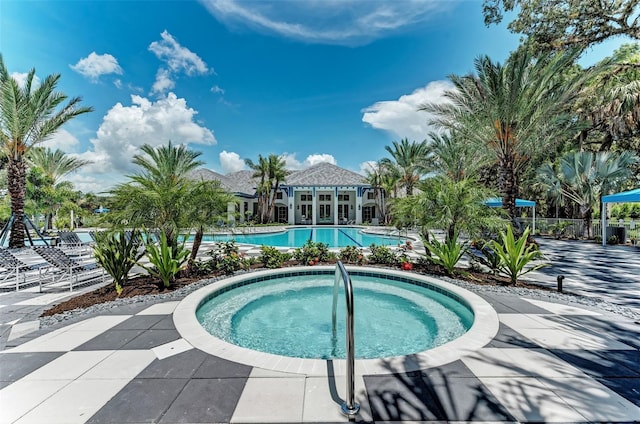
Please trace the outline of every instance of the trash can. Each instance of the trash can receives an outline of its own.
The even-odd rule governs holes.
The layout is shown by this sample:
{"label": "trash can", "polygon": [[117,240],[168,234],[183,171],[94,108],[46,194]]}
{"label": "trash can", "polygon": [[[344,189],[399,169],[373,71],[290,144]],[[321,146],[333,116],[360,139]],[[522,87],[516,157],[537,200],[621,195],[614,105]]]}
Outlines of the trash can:
{"label": "trash can", "polygon": [[626,227],[610,226],[606,228],[606,241],[608,242],[609,238],[614,235],[615,235],[618,241],[618,243],[623,244],[626,242]]}

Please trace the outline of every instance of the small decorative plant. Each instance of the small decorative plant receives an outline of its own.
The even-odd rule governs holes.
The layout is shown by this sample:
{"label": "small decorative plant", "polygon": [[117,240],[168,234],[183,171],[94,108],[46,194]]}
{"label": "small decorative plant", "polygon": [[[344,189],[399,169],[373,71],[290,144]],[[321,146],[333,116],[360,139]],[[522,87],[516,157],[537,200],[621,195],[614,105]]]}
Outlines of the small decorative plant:
{"label": "small decorative plant", "polygon": [[144,268],[152,275],[160,279],[165,287],[169,287],[174,280],[176,275],[185,267],[190,251],[184,247],[185,240],[175,246],[171,246],[168,242],[165,233],[161,232],[158,244],[148,241],[146,243],[146,251],[151,267],[140,264]]}
{"label": "small decorative plant", "polygon": [[269,246],[264,245],[260,247],[261,253],[258,259],[259,262],[263,263],[265,267],[270,269],[282,267],[283,263],[291,258],[291,254],[278,251],[277,248]]}
{"label": "small decorative plant", "polygon": [[345,263],[354,263],[352,264],[362,265],[365,261],[364,255],[363,251],[355,246],[348,246],[341,249],[338,256],[341,261]]}
{"label": "small decorative plant", "polygon": [[115,284],[116,292],[120,295],[123,290],[123,286],[127,280],[129,271],[144,254],[144,250],[140,249],[142,242],[139,230],[133,230],[136,237],[126,238],[124,230],[117,232],[95,232],[96,244],[93,249],[97,263],[113,278]]}
{"label": "small decorative plant", "polygon": [[457,238],[457,232],[454,232],[453,237],[447,237],[445,241],[443,242],[438,241],[434,235],[431,235],[429,243],[425,243],[425,247],[431,255],[426,258],[436,264],[442,266],[449,275],[453,274],[456,265],[462,257],[467,252],[467,245],[464,243],[458,243]]}
{"label": "small decorative plant", "polygon": [[510,278],[511,285],[517,284],[517,280],[520,276],[548,265],[544,263],[525,268],[530,262],[540,257],[540,254],[535,244],[531,244],[527,245],[527,241],[530,231],[528,227],[520,238],[516,240],[511,226],[508,226],[506,232],[500,232],[501,242],[493,241],[492,246],[498,257],[500,258],[499,269]]}
{"label": "small decorative plant", "polygon": [[371,243],[370,248],[371,253],[367,259],[369,263],[379,264],[393,266],[397,266],[400,261],[398,256],[387,246],[379,246]]}
{"label": "small decorative plant", "polygon": [[320,262],[326,262],[330,260],[335,259],[335,255],[330,252],[327,244],[319,242],[313,242],[312,240],[308,240],[302,247],[295,250],[293,255],[296,260],[303,264],[314,265]]}
{"label": "small decorative plant", "polygon": [[220,271],[227,275],[230,275],[241,269],[247,268],[247,264],[244,258],[244,254],[240,252],[239,248],[234,240],[224,242],[220,242],[216,243],[214,248],[208,253],[212,258],[211,262],[216,270]]}

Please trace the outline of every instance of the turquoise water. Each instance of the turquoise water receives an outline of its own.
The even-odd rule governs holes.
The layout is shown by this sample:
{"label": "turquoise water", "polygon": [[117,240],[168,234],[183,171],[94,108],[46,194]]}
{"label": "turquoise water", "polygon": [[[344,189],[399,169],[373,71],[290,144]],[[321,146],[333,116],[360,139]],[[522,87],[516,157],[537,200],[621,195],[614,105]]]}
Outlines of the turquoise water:
{"label": "turquoise water", "polygon": [[309,240],[316,242],[321,242],[327,244],[332,248],[336,248],[350,246],[367,247],[374,243],[377,245],[395,245],[400,242],[404,242],[405,238],[379,236],[363,233],[360,229],[351,227],[329,227],[311,228],[307,227],[305,228],[296,228],[288,229],[283,232],[267,234],[245,234],[205,236],[203,241],[225,241],[234,240],[239,243],[284,247],[300,247]]}
{"label": "turquoise water", "polygon": [[[254,350],[292,357],[329,359],[345,357],[345,301],[342,286],[338,306],[338,325],[335,340],[333,336],[331,320],[334,275],[288,276],[241,286],[216,296],[199,307],[196,313],[198,320],[209,333],[230,343]],[[377,277],[353,275],[355,311],[355,353],[357,358],[377,358],[412,354],[438,346],[463,335],[473,324],[473,313],[466,307],[450,297],[424,287]]]}

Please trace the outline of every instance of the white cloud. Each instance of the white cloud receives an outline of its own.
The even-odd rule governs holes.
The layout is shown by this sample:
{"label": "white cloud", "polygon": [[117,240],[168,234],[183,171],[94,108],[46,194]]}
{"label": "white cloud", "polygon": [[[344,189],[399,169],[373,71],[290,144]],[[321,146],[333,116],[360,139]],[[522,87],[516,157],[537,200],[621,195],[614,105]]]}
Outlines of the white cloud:
{"label": "white cloud", "polygon": [[[155,146],[165,145],[170,140],[175,144],[185,144],[194,143],[211,145],[217,143],[211,130],[196,123],[195,118],[197,112],[187,106],[185,99],[179,98],[171,92],[167,96],[154,102],[140,96],[131,95],[131,106],[125,106],[119,103],[113,106],[104,117],[95,137],[91,141],[94,148],[77,156],[92,161],[91,173],[111,175],[115,173],[122,175],[133,171],[132,157],[140,152],[139,148],[144,144]],[[104,184],[112,184],[112,181],[105,181]]]}
{"label": "white cloud", "polygon": [[73,135],[65,129],[60,129],[50,138],[37,145],[43,147],[47,147],[54,150],[59,149],[66,153],[71,153],[75,152],[80,144],[79,140]]}
{"label": "white cloud", "polygon": [[359,173],[362,175],[367,175],[375,170],[377,162],[375,161],[367,161],[360,163],[358,174]]}
{"label": "white cloud", "polygon": [[162,40],[152,42],[149,46],[149,50],[153,52],[158,58],[166,63],[172,72],[184,72],[188,75],[205,74],[209,72],[207,64],[196,54],[187,48],[180,45],[168,31],[164,30],[161,35]]}
{"label": "white cloud", "polygon": [[113,83],[116,88],[121,89],[123,86],[122,81],[119,79],[115,79]]}
{"label": "white cloud", "polygon": [[175,82],[171,78],[170,72],[166,69],[160,68],[156,75],[156,79],[152,87],[151,94],[155,93],[160,94],[167,92],[175,87]]}
{"label": "white cloud", "polygon": [[406,137],[410,140],[420,141],[425,139],[428,133],[435,129],[428,125],[429,115],[425,112],[417,110],[419,106],[426,103],[439,103],[447,101],[444,96],[445,91],[453,89],[453,85],[447,81],[434,81],[421,88],[417,89],[410,94],[401,96],[398,100],[377,102],[363,110],[362,121],[377,129],[385,130],[400,138]]}
{"label": "white cloud", "polygon": [[217,85],[215,85],[209,90],[212,92],[218,94],[224,95],[225,92],[226,91]]}
{"label": "white cloud", "polygon": [[238,25],[247,26],[257,30],[278,34],[282,36],[310,42],[352,45],[365,43],[389,33],[400,30],[404,30],[413,25],[435,19],[443,11],[451,10],[455,3],[437,0],[372,1],[350,0],[310,0],[306,1],[288,0],[249,2],[237,0],[200,0],[210,13],[219,20],[231,26]]}
{"label": "white cloud", "polygon": [[296,159],[296,153],[285,153],[281,156],[283,156],[287,169],[296,170],[304,169],[321,162],[327,162],[337,166],[337,161],[332,155],[328,154],[314,154],[310,155],[302,162]]}
{"label": "white cloud", "polygon": [[234,172],[239,171],[245,169],[245,162],[237,153],[233,152],[228,152],[224,149],[219,155],[219,159],[222,171],[225,174]]}
{"label": "white cloud", "polygon": [[100,76],[110,74],[122,74],[123,72],[116,58],[109,54],[100,55],[95,52],[92,52],[85,58],[80,59],[75,65],[70,65],[70,68],[87,78],[96,83]]}
{"label": "white cloud", "polygon": [[[23,87],[26,82],[28,74],[29,73],[22,73],[14,72],[10,74],[11,79],[12,78],[17,82],[20,87]],[[34,75],[32,82],[32,88],[34,88],[40,85],[40,79],[36,76],[38,75]]]}

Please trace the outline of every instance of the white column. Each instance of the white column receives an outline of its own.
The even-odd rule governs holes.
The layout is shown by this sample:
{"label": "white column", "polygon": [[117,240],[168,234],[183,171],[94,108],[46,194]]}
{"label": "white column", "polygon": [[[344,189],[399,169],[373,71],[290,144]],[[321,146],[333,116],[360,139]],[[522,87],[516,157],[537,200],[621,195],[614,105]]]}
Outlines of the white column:
{"label": "white column", "polygon": [[311,213],[312,217],[312,225],[316,225],[317,221],[316,220],[317,210],[316,212],[317,206],[317,193],[315,188],[316,187],[312,188],[312,209]]}
{"label": "white column", "polygon": [[332,210],[333,216],[334,225],[338,225],[338,190],[337,187],[334,191],[333,212]]}
{"label": "white column", "polygon": [[[289,225],[294,225],[295,223],[296,206],[295,205],[295,190],[292,190],[291,195],[292,196],[288,196],[288,221]],[[289,191],[287,191],[288,195]]]}
{"label": "white column", "polygon": [[358,194],[358,190],[356,193],[356,220],[355,218],[356,224],[362,224],[362,196]]}

